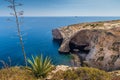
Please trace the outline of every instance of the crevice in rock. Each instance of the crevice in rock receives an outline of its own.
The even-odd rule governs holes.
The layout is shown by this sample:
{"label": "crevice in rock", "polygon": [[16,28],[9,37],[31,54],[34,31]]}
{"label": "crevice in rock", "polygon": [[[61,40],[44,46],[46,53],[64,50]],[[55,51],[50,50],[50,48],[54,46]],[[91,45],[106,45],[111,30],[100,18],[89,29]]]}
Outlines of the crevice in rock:
{"label": "crevice in rock", "polygon": [[81,45],[79,45],[79,46],[72,43],[69,43],[70,51],[72,53],[77,54],[79,58],[81,63],[80,66],[84,66],[84,62],[87,55],[89,54],[90,50],[88,49],[84,49],[89,46],[89,44]]}

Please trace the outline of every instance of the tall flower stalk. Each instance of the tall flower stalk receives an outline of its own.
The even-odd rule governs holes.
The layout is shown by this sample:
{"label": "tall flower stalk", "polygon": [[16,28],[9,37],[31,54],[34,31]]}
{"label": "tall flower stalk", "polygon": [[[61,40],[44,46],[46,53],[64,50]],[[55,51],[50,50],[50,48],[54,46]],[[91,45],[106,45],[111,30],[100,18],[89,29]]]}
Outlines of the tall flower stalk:
{"label": "tall flower stalk", "polygon": [[13,10],[13,13],[10,14],[12,15],[16,18],[15,19],[17,30],[18,35],[21,47],[22,48],[22,52],[24,56],[24,61],[26,66],[27,66],[27,62],[26,53],[24,48],[24,44],[22,38],[20,26],[19,16],[23,15],[23,11],[17,12],[17,11],[16,7],[21,6],[23,5],[18,3],[17,4],[16,0],[4,0],[10,3],[10,5],[8,7]]}

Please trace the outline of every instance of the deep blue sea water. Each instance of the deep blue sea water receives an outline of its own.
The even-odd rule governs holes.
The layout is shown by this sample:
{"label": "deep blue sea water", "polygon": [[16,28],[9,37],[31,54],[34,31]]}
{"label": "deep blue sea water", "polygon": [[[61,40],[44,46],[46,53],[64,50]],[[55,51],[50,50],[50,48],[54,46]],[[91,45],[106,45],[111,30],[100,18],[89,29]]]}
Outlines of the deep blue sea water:
{"label": "deep blue sea water", "polygon": [[[52,29],[68,25],[73,24],[85,22],[103,21],[110,20],[115,20],[120,19],[120,17],[24,17],[22,20],[21,28],[26,52],[27,54],[27,58],[31,58],[31,55],[40,55],[41,53],[45,56],[50,56],[53,62],[53,64],[59,64],[70,65],[70,56],[68,55],[59,54],[58,51],[59,45],[57,43],[53,42],[52,38],[52,34],[51,33]],[[10,56],[12,65],[23,65],[24,63],[23,54],[22,56],[21,48],[19,42],[19,38],[17,37],[17,33],[16,29],[17,29],[14,22],[15,21],[14,18],[8,17],[4,17],[0,17],[0,60],[5,60],[3,61],[8,62],[8,56],[9,58]],[[1,62],[0,64],[0,68],[2,66]],[[12,21],[8,21],[8,18],[11,20]]]}

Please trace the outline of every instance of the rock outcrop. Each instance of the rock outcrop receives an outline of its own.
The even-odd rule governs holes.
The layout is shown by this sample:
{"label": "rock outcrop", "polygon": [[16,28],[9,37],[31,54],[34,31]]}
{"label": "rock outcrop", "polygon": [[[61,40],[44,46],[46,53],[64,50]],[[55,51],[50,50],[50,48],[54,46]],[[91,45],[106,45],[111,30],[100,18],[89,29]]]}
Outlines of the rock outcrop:
{"label": "rock outcrop", "polygon": [[90,23],[84,23],[71,25],[64,27],[56,29],[53,30],[53,38],[56,39],[61,39],[63,40],[61,45],[59,49],[59,52],[66,53],[73,52],[77,51],[81,59],[82,57],[83,62],[89,66],[98,68],[103,69],[108,71],[111,70],[119,69],[120,67],[120,20],[115,20],[113,21],[96,22]]}

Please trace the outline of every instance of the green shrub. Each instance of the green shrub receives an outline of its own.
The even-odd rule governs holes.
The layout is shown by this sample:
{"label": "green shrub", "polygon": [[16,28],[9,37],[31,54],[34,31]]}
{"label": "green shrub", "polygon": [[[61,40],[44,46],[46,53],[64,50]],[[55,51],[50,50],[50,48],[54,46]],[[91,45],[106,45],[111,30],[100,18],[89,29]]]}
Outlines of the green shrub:
{"label": "green shrub", "polygon": [[28,68],[30,69],[28,70],[31,70],[34,74],[36,77],[46,77],[47,74],[52,70],[51,59],[48,57],[47,57],[43,59],[43,56],[42,55],[40,56],[33,57],[32,55],[32,58],[33,60],[28,59],[28,63],[32,66]]}
{"label": "green shrub", "polygon": [[74,70],[67,70],[64,74],[64,79],[67,80],[81,80],[79,76],[78,76]]}
{"label": "green shrub", "polygon": [[83,68],[78,68],[76,71],[76,72],[82,79],[83,80],[112,80],[110,78],[110,74],[109,74],[106,72],[98,69],[85,67],[81,67]]}
{"label": "green shrub", "polygon": [[61,80],[59,79],[66,80],[111,80],[111,78],[110,74],[104,71],[93,68],[83,67],[80,68],[71,70],[63,71],[59,71],[52,76],[54,77],[50,80]]}

